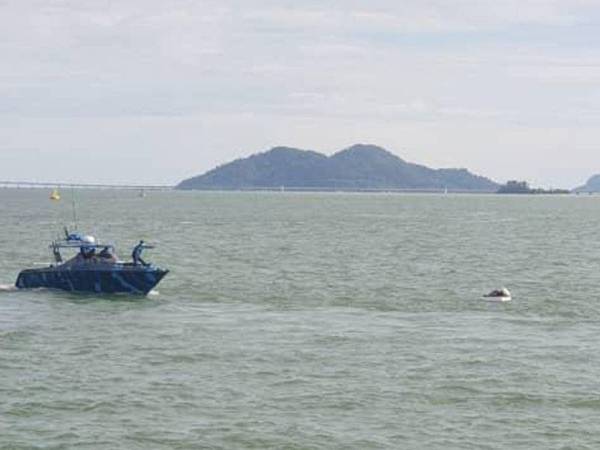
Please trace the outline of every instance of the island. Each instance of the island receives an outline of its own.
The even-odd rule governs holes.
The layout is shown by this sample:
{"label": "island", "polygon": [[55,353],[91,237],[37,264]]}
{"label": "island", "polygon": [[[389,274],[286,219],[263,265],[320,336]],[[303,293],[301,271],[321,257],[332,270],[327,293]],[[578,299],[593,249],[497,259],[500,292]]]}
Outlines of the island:
{"label": "island", "polygon": [[405,161],[384,148],[373,145],[357,144],[329,156],[314,151],[285,147],[279,147],[225,164],[200,175],[182,181],[176,188],[182,190],[268,190],[359,191],[388,191],[398,190],[432,192],[472,192],[493,193],[498,191],[500,185],[488,178],[474,174],[465,169],[435,169]]}
{"label": "island", "polygon": [[577,194],[584,193],[590,193],[588,194],[596,193],[600,193],[600,175],[594,175],[587,181],[585,185],[576,188],[572,191]]}

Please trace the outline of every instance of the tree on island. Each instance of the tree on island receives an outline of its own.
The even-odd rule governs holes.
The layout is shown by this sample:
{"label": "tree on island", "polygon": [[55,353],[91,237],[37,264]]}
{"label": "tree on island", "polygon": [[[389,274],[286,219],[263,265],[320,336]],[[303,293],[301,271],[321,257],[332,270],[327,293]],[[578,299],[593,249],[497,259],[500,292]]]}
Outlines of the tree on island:
{"label": "tree on island", "polygon": [[497,192],[503,194],[529,194],[533,192],[533,189],[531,189],[526,181],[522,181],[510,180],[506,184],[501,186]]}
{"label": "tree on island", "polygon": [[498,189],[497,193],[502,194],[568,194],[571,192],[569,190],[559,189],[549,189],[549,190],[538,188],[531,188],[526,181],[520,181],[512,180],[503,185]]}

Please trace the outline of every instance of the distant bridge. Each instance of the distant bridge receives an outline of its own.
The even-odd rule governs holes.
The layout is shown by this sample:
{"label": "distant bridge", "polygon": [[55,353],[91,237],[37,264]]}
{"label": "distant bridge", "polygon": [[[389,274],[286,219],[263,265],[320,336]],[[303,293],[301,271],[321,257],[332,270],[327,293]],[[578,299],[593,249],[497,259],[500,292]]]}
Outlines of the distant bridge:
{"label": "distant bridge", "polygon": [[[488,194],[493,192],[488,191],[470,190],[465,189],[421,188],[379,188],[323,187],[291,187],[285,186],[275,187],[273,186],[261,187],[239,187],[234,189],[219,187],[188,190],[194,192],[308,192],[323,192],[378,193],[430,193],[434,194],[445,193],[455,193]],[[109,190],[168,191],[174,190],[176,186],[164,185],[132,185],[110,184],[71,183],[55,182],[10,181],[0,181],[0,188],[13,188],[30,189],[34,188],[53,189],[88,189]]]}
{"label": "distant bridge", "polygon": [[52,189],[56,188],[91,189],[109,190],[107,189],[120,190],[137,190],[160,191],[166,191],[174,189],[174,186],[162,185],[131,185],[109,184],[70,183],[56,182],[43,182],[21,181],[4,181],[0,180],[0,188],[13,188],[30,189],[35,188]]}

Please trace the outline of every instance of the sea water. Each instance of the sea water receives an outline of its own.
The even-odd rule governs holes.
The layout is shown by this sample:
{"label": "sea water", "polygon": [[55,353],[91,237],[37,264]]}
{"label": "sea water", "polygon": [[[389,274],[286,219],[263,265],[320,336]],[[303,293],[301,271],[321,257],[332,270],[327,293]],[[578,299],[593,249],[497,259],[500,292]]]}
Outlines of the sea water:
{"label": "sea water", "polygon": [[[49,261],[48,243],[73,221],[70,193],[64,192],[61,202],[51,202],[45,190],[0,190],[0,449],[385,449],[527,449],[600,448],[600,233],[600,197],[542,196],[149,192],[145,199],[126,191],[75,191],[78,230],[116,243],[124,260],[140,238],[158,245],[143,257],[172,271],[148,298],[109,297],[46,291],[16,291],[11,287],[20,269]],[[514,295],[511,303],[486,303],[480,296],[505,285]]]}

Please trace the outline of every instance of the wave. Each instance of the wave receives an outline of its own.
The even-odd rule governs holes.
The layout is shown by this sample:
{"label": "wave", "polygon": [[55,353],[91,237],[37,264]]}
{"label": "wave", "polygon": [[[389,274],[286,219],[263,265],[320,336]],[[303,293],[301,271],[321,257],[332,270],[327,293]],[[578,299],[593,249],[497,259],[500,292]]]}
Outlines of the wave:
{"label": "wave", "polygon": [[0,293],[5,292],[13,292],[18,290],[18,288],[13,284],[0,284]]}

